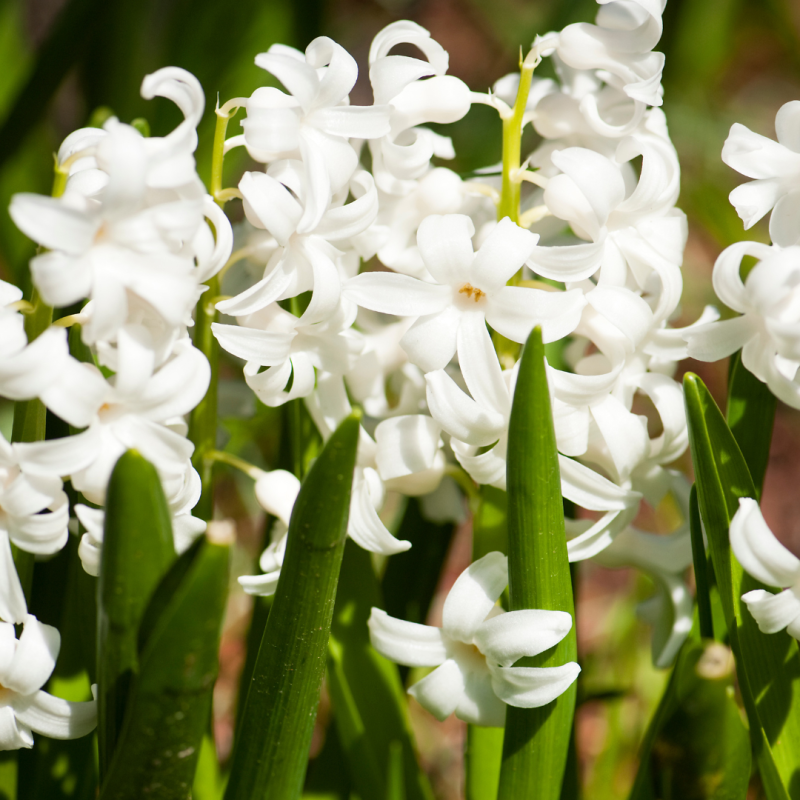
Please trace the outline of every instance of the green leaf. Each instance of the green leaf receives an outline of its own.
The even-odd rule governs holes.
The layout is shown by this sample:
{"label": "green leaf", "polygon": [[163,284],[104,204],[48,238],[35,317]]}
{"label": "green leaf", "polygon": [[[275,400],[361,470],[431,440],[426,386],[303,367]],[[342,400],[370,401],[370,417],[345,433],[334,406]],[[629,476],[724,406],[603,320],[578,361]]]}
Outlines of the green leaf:
{"label": "green leaf", "polygon": [[403,745],[399,742],[395,741],[390,744],[387,780],[386,800],[407,800],[407,795],[405,789],[404,768]]}
{"label": "green leaf", "polygon": [[137,642],[139,626],[153,592],[175,558],[170,514],[158,474],[153,466],[136,451],[129,450],[117,461],[108,484],[100,575],[98,581],[98,656],[97,665],[98,701],[98,736],[101,783],[107,774],[121,730],[131,679],[140,666]]}
{"label": "green leaf", "polygon": [[777,401],[766,385],[745,368],[741,362],[740,353],[732,357],[729,380],[727,408],[727,422],[740,448],[754,483],[758,497],[760,497],[768,464],[770,447]]}
{"label": "green leaf", "polygon": [[683,377],[691,448],[696,477],[699,503],[731,644],[739,671],[739,685],[750,722],[751,738],[762,775],[770,776],[776,771],[792,797],[800,797],[800,785],[792,778],[800,765],[800,657],[796,641],[783,631],[769,635],[762,633],[741,600],[742,593],[764,587],[743,571],[730,548],[729,527],[741,497],[755,497],[756,491],[740,449],[711,395],[698,377],[690,373]]}
{"label": "green leaf", "polygon": [[630,800],[701,798],[709,800],[732,800],[745,797],[751,773],[751,750],[748,732],[735,699],[733,666],[728,647],[712,641],[701,642],[696,637],[688,640],[681,650],[672,675],[647,734],[640,767]]}
{"label": "green leaf", "polygon": [[360,426],[358,418],[352,414],[335,430],[305,478],[295,504],[289,528],[285,558],[236,737],[230,778],[225,795],[226,800],[293,800],[301,794],[319,697],[337,584],[346,535],[353,472]]}
{"label": "green leaf", "polygon": [[432,800],[432,793],[427,779],[418,767],[403,688],[397,667],[371,647],[367,623],[372,607],[383,607],[369,553],[348,540],[345,547],[328,648],[328,685],[340,740],[349,763],[352,780],[362,800],[384,800],[391,788],[389,780],[392,746],[400,747],[404,795],[408,800]]}
{"label": "green leaf", "polygon": [[714,639],[714,626],[710,595],[709,574],[710,567],[703,538],[699,508],[697,497],[697,487],[693,484],[690,495],[690,511],[689,516],[691,541],[695,579],[699,630],[701,638]]}
{"label": "green leaf", "polygon": [[101,800],[138,800],[143,797],[171,800],[189,799],[195,770],[210,719],[213,686],[217,675],[219,642],[228,589],[228,546],[201,538],[179,557],[161,581],[144,614],[139,635],[139,669],[133,681],[117,748],[101,793]]}
{"label": "green leaf", "polygon": [[[508,498],[509,590],[510,610],[535,609],[560,610],[574,616],[573,595],[567,551],[558,459],[546,374],[541,329],[537,327],[531,333],[522,355],[510,418],[507,472]],[[530,797],[546,800],[559,798],[567,759],[577,688],[574,684],[550,705],[532,709],[507,708],[499,798],[509,800]],[[539,656],[521,661],[526,666],[559,666],[577,659],[575,624],[560,644]]]}

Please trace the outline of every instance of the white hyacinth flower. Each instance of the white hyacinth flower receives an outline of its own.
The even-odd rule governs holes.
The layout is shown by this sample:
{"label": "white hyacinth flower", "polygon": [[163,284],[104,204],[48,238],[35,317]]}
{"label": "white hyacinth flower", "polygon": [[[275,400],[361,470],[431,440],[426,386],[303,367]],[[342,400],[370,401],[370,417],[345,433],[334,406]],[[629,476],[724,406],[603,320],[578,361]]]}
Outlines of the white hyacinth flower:
{"label": "white hyacinth flower", "polygon": [[417,318],[400,342],[411,360],[426,372],[445,368],[458,348],[460,354],[474,342],[487,322],[497,331],[513,341],[524,342],[534,325],[542,324],[544,341],[550,342],[568,335],[578,323],[585,302],[582,291],[552,292],[506,285],[532,253],[538,237],[505,218],[500,221],[476,253],[473,248],[474,225],[468,216],[455,214],[443,216],[429,216],[420,224],[417,238],[420,255],[435,283],[429,283],[404,275],[381,272],[362,273],[346,283],[342,294],[363,307],[384,313]]}
{"label": "white hyacinth flower", "polygon": [[21,637],[17,640],[13,623],[0,622],[0,751],[33,747],[33,732],[55,739],[71,739],[81,737],[91,732],[96,726],[96,701],[70,702],[41,691],[53,672],[60,647],[60,633],[53,627],[39,622],[35,616],[28,614],[24,619],[24,626]]}
{"label": "white hyacinth flower", "polygon": [[471,724],[499,727],[504,725],[506,704],[522,708],[540,707],[550,703],[570,687],[581,670],[575,661],[554,668],[512,667],[520,658],[540,654],[554,646],[566,636],[572,627],[572,617],[565,612],[529,609],[507,612],[495,604],[508,584],[507,556],[493,551],[472,564],[457,579],[444,603],[442,628],[438,628],[393,618],[380,609],[373,607],[369,621],[370,636],[373,647],[390,660],[412,667],[437,667],[434,671],[411,687],[408,692],[440,721],[452,714]]}
{"label": "white hyacinth flower", "polygon": [[784,588],[779,594],[760,589],[745,593],[742,597],[762,633],[772,634],[785,629],[794,638],[800,640],[800,560],[779,542],[765,522],[757,502],[751,498],[740,498],[739,507],[730,525],[730,543],[736,557],[746,572],[764,585]]}
{"label": "white hyacinth flower", "polygon": [[778,142],[753,132],[743,125],[734,123],[722,149],[722,161],[738,172],[754,180],[736,187],[728,197],[747,230],[773,208],[769,228],[772,241],[781,247],[798,244],[797,218],[800,213],[800,101],[790,101],[780,108],[774,120]]}

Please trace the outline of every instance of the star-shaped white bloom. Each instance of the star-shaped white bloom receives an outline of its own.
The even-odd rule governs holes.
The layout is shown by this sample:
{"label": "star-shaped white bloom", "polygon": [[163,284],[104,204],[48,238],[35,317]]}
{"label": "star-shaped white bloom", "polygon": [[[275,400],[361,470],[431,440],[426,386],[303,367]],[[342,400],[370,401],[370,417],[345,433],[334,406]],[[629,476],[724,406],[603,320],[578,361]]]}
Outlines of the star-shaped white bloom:
{"label": "star-shaped white bloom", "polygon": [[770,634],[785,629],[794,638],[800,640],[800,560],[779,542],[766,523],[757,502],[751,498],[739,498],[739,507],[730,525],[730,544],[737,559],[748,574],[765,585],[784,588],[778,595],[759,589],[745,593],[742,597],[762,633]]}
{"label": "star-shaped white bloom", "polygon": [[91,732],[96,726],[96,701],[70,702],[41,691],[54,669],[60,646],[60,633],[53,627],[39,622],[35,616],[28,614],[24,619],[24,626],[21,636],[17,641],[14,625],[8,622],[0,622],[0,751],[33,747],[33,731],[54,739],[71,739],[81,737]]}
{"label": "star-shaped white bloom", "polygon": [[307,187],[305,207],[297,228],[300,233],[308,233],[318,225],[331,199],[346,186],[358,164],[358,156],[348,138],[369,139],[384,136],[389,130],[389,106],[350,106],[348,96],[356,81],[358,71],[355,59],[329,37],[318,37],[309,44],[304,54],[285,45],[273,45],[268,52],[256,56],[256,64],[279,79],[290,93],[270,87],[258,88],[246,102],[247,117],[243,122],[243,141],[252,157],[263,163],[288,158],[300,158],[304,164]]}
{"label": "star-shaped white bloom", "polygon": [[455,214],[427,217],[419,227],[417,238],[420,255],[435,283],[429,283],[403,275],[381,272],[362,273],[345,284],[343,295],[363,307],[384,313],[418,318],[400,342],[411,360],[426,372],[445,368],[458,348],[459,354],[477,338],[479,329],[488,322],[495,330],[513,341],[524,342],[534,325],[542,324],[544,341],[554,341],[570,333],[578,322],[585,302],[582,291],[552,292],[506,285],[507,281],[520,269],[535,247],[538,237],[505,218],[499,222],[477,252],[473,252],[474,225],[468,216]]}
{"label": "star-shaped white bloom", "polygon": [[[797,373],[800,366],[800,338],[798,334],[800,319],[800,246],[781,248],[754,242],[740,242],[726,248],[717,259],[712,278],[716,294],[725,305],[741,313],[738,317],[691,327],[682,332],[688,343],[688,355],[703,361],[716,361],[742,349],[742,364],[760,380],[782,401],[795,408],[800,408],[800,384]],[[760,259],[743,283],[740,273],[740,265],[745,255]]]}
{"label": "star-shaped white bloom", "polygon": [[372,646],[390,660],[412,667],[437,667],[434,671],[410,688],[408,692],[440,721],[452,714],[471,724],[500,727],[504,725],[506,704],[524,708],[540,707],[551,702],[572,684],[581,670],[575,661],[554,668],[512,667],[521,657],[540,654],[559,643],[572,628],[572,616],[562,611],[528,610],[505,612],[495,604],[508,584],[507,559],[502,553],[492,552],[475,562],[457,579],[444,603],[442,628],[436,628],[393,618],[380,609],[373,607],[369,622]]}
{"label": "star-shaped white bloom", "polygon": [[728,197],[748,230],[773,208],[769,227],[771,239],[776,244],[783,247],[797,244],[799,239],[797,220],[800,209],[800,101],[790,101],[780,108],[774,120],[778,142],[753,132],[737,122],[733,125],[722,149],[722,159],[726,164],[747,177],[756,179],[736,187]]}

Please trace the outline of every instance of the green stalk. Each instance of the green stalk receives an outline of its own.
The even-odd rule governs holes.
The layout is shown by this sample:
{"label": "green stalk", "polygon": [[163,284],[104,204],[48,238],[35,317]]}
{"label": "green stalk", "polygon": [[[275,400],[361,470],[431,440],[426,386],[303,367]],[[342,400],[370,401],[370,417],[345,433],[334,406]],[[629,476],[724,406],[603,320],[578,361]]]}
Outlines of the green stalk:
{"label": "green stalk", "polygon": [[527,59],[520,64],[521,73],[518,91],[511,116],[503,119],[503,149],[502,184],[500,201],[498,205],[497,216],[499,221],[507,216],[515,223],[519,223],[519,215],[521,184],[517,177],[521,161],[521,145],[523,118],[531,85],[535,64],[528,64]]}
{"label": "green stalk", "polygon": [[[536,326],[529,337],[521,359],[510,419],[507,471],[508,499],[509,610],[532,609],[561,610],[575,617],[566,540],[558,461],[540,328]],[[576,686],[574,682],[569,689],[552,703],[540,708],[526,709],[507,706],[504,745],[499,794],[500,800],[516,800],[535,797],[539,800],[558,800],[565,770],[576,700]],[[558,645],[541,655],[518,662],[521,666],[559,666],[577,659],[575,625]]]}
{"label": "green stalk", "polygon": [[295,504],[288,533],[287,548],[275,597],[261,644],[236,737],[236,744],[225,800],[294,800],[301,795],[325,665],[336,591],[341,566],[349,514],[350,496],[359,432],[359,419],[351,414],[334,432],[306,476]]}
{"label": "green stalk", "polygon": [[[216,447],[219,362],[219,345],[212,332],[211,325],[218,319],[215,304],[220,292],[220,280],[217,274],[206,282],[207,289],[200,298],[195,309],[194,344],[208,359],[211,369],[211,378],[206,395],[190,415],[189,428],[189,437],[195,446],[192,462],[201,477],[202,493],[200,501],[194,510],[194,515],[205,520],[213,518],[213,479],[214,459],[212,455]],[[210,192],[220,207],[224,207],[227,198],[222,188],[224,157],[224,147],[228,122],[236,112],[239,106],[230,107],[230,103],[215,111],[217,116],[213,147]]]}

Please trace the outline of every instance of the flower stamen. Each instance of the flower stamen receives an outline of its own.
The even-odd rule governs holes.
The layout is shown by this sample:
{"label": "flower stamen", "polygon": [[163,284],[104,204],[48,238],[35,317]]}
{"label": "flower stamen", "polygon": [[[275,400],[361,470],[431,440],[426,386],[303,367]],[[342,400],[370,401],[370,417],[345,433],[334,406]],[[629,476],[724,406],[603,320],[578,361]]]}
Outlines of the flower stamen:
{"label": "flower stamen", "polygon": [[484,292],[478,288],[474,287],[469,283],[464,283],[459,290],[459,294],[465,294],[469,298],[473,299],[475,303],[478,303],[482,298],[486,296]]}

